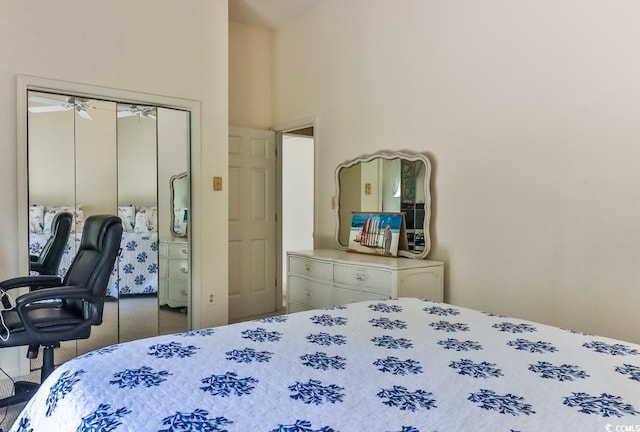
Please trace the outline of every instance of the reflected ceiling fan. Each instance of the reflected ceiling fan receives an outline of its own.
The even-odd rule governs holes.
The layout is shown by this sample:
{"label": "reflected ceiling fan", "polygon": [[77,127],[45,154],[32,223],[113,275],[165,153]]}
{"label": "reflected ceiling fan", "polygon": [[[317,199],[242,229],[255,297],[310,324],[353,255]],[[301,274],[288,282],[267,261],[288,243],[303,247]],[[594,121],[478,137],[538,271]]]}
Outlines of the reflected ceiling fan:
{"label": "reflected ceiling fan", "polygon": [[32,96],[28,98],[30,102],[34,102],[43,105],[41,106],[30,106],[27,111],[34,113],[38,113],[62,111],[67,111],[74,109],[83,119],[92,120],[91,116],[89,115],[88,110],[96,108],[91,105],[91,100],[74,97],[66,97],[64,101],[52,98],[48,98],[43,96]]}
{"label": "reflected ceiling fan", "polygon": [[117,112],[117,118],[122,118],[135,116],[153,118],[151,119],[156,119],[156,107],[135,105],[118,105]]}

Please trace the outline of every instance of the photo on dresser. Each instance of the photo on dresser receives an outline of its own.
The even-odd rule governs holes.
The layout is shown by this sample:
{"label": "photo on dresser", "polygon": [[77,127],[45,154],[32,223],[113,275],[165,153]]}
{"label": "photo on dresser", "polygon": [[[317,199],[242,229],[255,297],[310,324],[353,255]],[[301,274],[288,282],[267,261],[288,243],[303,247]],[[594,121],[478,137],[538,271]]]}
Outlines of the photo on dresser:
{"label": "photo on dresser", "polygon": [[[352,215],[348,249],[351,251],[370,254],[397,257],[400,243],[406,243],[406,234],[403,229],[404,223],[404,217],[403,213],[397,212],[353,212]],[[405,241],[403,242],[401,237],[405,235]]]}

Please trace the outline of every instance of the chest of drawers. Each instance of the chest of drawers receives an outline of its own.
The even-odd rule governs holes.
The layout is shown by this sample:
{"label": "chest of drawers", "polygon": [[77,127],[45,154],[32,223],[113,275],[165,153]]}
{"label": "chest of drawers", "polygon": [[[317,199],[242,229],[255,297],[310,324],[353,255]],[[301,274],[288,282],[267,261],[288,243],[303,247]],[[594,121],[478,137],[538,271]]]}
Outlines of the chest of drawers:
{"label": "chest of drawers", "polygon": [[439,261],[419,260],[373,256],[329,249],[318,249],[309,251],[291,251],[287,253],[287,312],[293,312],[326,307],[358,301],[403,297],[417,297],[440,301],[444,300],[444,263]]}
{"label": "chest of drawers", "polygon": [[162,241],[159,245],[160,266],[159,285],[159,301],[160,305],[167,305],[174,308],[183,307],[187,307],[189,300],[189,248],[187,242],[178,242]]}

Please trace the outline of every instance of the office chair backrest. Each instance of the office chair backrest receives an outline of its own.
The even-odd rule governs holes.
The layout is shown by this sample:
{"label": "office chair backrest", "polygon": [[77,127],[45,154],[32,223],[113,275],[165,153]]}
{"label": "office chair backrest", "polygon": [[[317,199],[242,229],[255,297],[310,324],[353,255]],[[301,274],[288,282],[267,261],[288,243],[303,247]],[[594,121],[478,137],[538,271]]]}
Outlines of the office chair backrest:
{"label": "office chair backrest", "polygon": [[[80,247],[69,268],[63,282],[63,286],[78,286],[88,288],[91,294],[98,297],[105,297],[109,278],[114,267],[115,260],[119,252],[123,228],[120,217],[110,215],[95,215],[87,218],[84,227]],[[102,301],[99,309],[88,309],[83,311],[85,319],[96,318],[95,324],[100,324],[102,320]],[[73,300],[65,300],[67,307],[78,310],[83,309],[83,302]]]}
{"label": "office chair backrest", "polygon": [[52,235],[45,244],[37,260],[31,263],[30,269],[36,271],[42,275],[57,275],[61,260],[65,250],[73,221],[73,217],[71,213],[66,212],[56,213],[52,221],[51,230]]}

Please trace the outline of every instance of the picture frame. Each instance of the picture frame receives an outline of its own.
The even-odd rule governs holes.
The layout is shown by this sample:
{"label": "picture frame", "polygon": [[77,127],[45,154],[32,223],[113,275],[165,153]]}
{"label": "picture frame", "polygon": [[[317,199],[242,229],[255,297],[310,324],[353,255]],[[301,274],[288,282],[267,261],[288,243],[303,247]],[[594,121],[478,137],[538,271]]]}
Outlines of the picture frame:
{"label": "picture frame", "polygon": [[348,250],[353,252],[392,257],[397,257],[399,248],[404,243],[406,246],[406,232],[404,228],[404,214],[400,212],[353,212],[352,215],[349,237]]}

